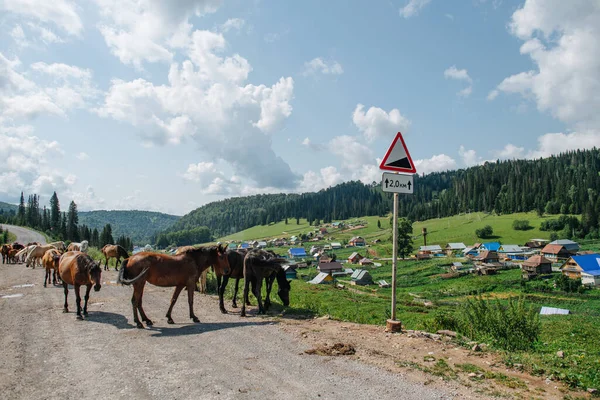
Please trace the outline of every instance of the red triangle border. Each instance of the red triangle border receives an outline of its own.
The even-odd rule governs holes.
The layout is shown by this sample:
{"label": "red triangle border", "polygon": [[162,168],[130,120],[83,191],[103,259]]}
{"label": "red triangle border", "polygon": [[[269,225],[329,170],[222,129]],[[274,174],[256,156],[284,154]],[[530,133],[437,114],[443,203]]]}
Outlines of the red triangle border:
{"label": "red triangle border", "polygon": [[[379,168],[382,170],[386,170],[398,172],[411,173],[417,173],[416,168],[401,133],[398,132],[392,143],[381,162]],[[387,166],[385,165],[392,150],[395,146],[398,140],[400,140],[403,146],[410,164],[413,167],[409,169],[405,168]]]}

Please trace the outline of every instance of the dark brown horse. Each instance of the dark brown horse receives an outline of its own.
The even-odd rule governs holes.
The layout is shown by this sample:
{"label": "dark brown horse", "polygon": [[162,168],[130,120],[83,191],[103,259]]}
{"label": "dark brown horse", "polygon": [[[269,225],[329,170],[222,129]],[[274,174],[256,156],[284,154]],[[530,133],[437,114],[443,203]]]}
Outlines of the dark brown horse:
{"label": "dark brown horse", "polygon": [[0,248],[0,253],[2,257],[2,264],[7,263],[10,261],[8,259],[9,253],[12,248],[13,247],[9,244],[3,244]]}
{"label": "dark brown horse", "polygon": [[83,315],[87,317],[87,308],[90,291],[93,285],[96,292],[100,290],[101,286],[101,271],[100,262],[96,262],[88,255],[82,252],[74,251],[69,251],[62,255],[59,262],[59,273],[63,283],[65,299],[64,308],[63,312],[68,313],[68,305],[67,301],[69,284],[74,286],[76,296],[77,314],[77,319],[83,319],[81,306],[80,285],[86,285],[86,291],[84,299]]}
{"label": "dark brown horse", "polygon": [[[281,264],[287,261],[274,255],[274,253],[262,250],[252,250],[244,257],[244,290],[243,299],[247,300],[250,286],[252,284],[252,291],[257,299],[259,307],[259,313],[266,314],[266,309],[263,305],[261,292],[263,280],[267,278],[267,289],[269,294],[274,279],[277,278],[279,287],[278,293],[285,307],[289,305],[289,292],[291,288],[290,282],[286,280],[285,273]],[[241,316],[246,316],[245,308],[247,302],[243,300]],[[268,303],[270,306],[270,299]]]}
{"label": "dark brown horse", "polygon": [[[27,247],[17,242],[14,242],[12,245],[12,249],[19,251]],[[16,261],[18,262],[25,262],[25,257],[26,259],[27,253],[23,254],[21,259],[19,260]]]}
{"label": "dark brown horse", "polygon": [[138,328],[144,328],[138,317],[138,310],[144,322],[150,327],[153,323],[146,315],[142,306],[142,299],[144,287],[147,282],[157,286],[166,287],[176,286],[166,315],[169,325],[174,323],[171,314],[173,308],[181,291],[186,287],[188,294],[188,298],[190,318],[195,322],[200,322],[193,310],[193,296],[196,285],[201,273],[212,265],[219,274],[229,274],[229,265],[225,250],[227,250],[220,245],[211,247],[190,248],[178,255],[171,256],[163,254],[144,252],[139,253],[123,261],[119,274],[117,282],[126,285],[133,285],[134,292],[131,300],[135,323]]}
{"label": "dark brown horse", "polygon": [[109,270],[108,263],[110,258],[116,258],[115,265],[115,271],[119,269],[117,267],[122,257],[124,259],[130,258],[127,252],[122,246],[118,245],[112,245],[106,244],[101,250],[101,251],[105,257],[105,263],[104,270]]}
{"label": "dark brown horse", "polygon": [[[52,283],[53,285],[57,284],[57,273],[59,269],[59,263],[61,256],[60,250],[55,249],[51,249],[46,251],[46,252],[42,258],[42,263],[45,269],[45,275],[44,286],[45,288],[50,281],[52,275]],[[60,281],[60,274],[58,277]]]}

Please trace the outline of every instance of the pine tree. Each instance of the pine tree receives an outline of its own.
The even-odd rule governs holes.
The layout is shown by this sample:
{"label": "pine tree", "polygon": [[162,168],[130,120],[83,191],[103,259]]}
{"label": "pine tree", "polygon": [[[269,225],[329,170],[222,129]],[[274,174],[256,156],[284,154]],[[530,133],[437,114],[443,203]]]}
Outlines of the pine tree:
{"label": "pine tree", "polygon": [[98,248],[101,248],[100,244],[99,233],[97,228],[94,228],[91,235],[91,245]]}
{"label": "pine tree", "polygon": [[73,201],[71,201],[68,211],[67,216],[67,238],[72,241],[79,242],[80,240],[79,232],[78,227],[78,215],[76,203]]}
{"label": "pine tree", "polygon": [[56,236],[60,233],[61,221],[60,204],[56,193],[55,191],[50,199],[50,228]]}
{"label": "pine tree", "polygon": [[17,224],[20,225],[25,225],[26,221],[26,212],[23,192],[21,192],[20,201],[18,208],[17,219]]}
{"label": "pine tree", "polygon": [[48,210],[47,210],[46,206],[43,207],[42,218],[42,222],[41,227],[42,231],[46,232],[50,227],[50,223]]}
{"label": "pine tree", "polygon": [[62,213],[61,223],[60,228],[60,236],[62,239],[63,240],[68,240],[67,227],[67,218],[65,213]]}

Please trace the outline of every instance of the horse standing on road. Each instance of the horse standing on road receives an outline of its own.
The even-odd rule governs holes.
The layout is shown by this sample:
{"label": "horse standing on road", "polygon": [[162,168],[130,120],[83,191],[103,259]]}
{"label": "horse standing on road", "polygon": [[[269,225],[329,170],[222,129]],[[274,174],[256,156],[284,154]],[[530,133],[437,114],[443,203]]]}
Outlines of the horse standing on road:
{"label": "horse standing on road", "polygon": [[212,265],[221,274],[229,273],[229,263],[224,248],[220,245],[212,247],[191,248],[178,255],[171,256],[163,254],[147,252],[141,252],[123,261],[119,273],[117,282],[126,285],[133,285],[134,291],[131,299],[135,323],[138,328],[144,328],[138,317],[138,310],[144,322],[150,327],[153,323],[146,315],[142,306],[142,299],[144,287],[147,282],[157,286],[166,287],[176,286],[166,315],[169,325],[174,323],[171,314],[173,308],[181,291],[186,288],[188,293],[189,313],[191,319],[195,322],[200,322],[193,310],[193,297],[196,284],[202,272]]}
{"label": "horse standing on road", "polygon": [[38,245],[28,246],[27,256],[25,262],[27,267],[32,266],[32,269],[35,269],[36,263],[40,263],[46,251],[53,249],[57,249],[52,245],[48,245],[40,246]]}
{"label": "horse standing on road", "polygon": [[112,245],[106,244],[101,250],[101,251],[105,257],[105,263],[104,270],[109,270],[108,263],[110,258],[116,258],[115,265],[115,271],[119,270],[117,267],[122,257],[124,259],[129,259],[129,255],[127,252],[122,246],[118,245]]}
{"label": "horse standing on road", "polygon": [[70,243],[68,247],[67,246],[67,251],[80,251],[86,253],[89,247],[89,244],[87,240],[83,240],[83,241],[79,243],[75,242]]}
{"label": "horse standing on road", "polygon": [[[90,292],[93,285],[94,289],[97,293],[101,288],[101,271],[100,262],[96,262],[88,255],[82,252],[72,251],[63,254],[60,259],[59,264],[59,274],[63,284],[65,299],[63,312],[67,314],[68,310],[67,296],[68,298],[68,286],[73,284],[76,296],[77,314],[77,319],[83,319],[83,317],[88,315],[87,308]],[[82,314],[80,288],[83,284],[87,287],[84,299],[83,315]]]}
{"label": "horse standing on road", "polygon": [[[52,274],[52,284],[55,285],[57,284],[57,275],[59,268],[59,264],[61,253],[56,249],[51,249],[46,252],[42,258],[42,263],[45,268],[45,274],[44,287],[46,287],[50,280]],[[60,281],[60,274],[58,277]]]}
{"label": "horse standing on road", "polygon": [[2,257],[2,264],[7,263],[9,262],[8,257],[9,253],[12,249],[12,246],[9,244],[3,244],[0,248],[0,253]]}

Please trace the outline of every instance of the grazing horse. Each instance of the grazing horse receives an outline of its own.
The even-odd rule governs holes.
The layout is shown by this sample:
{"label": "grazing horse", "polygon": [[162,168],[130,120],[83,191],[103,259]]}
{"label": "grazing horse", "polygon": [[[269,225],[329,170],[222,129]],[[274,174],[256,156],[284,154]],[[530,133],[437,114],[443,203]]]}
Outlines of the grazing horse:
{"label": "grazing horse", "polygon": [[11,263],[11,262],[15,264],[19,262],[17,255],[18,255],[19,250],[15,249],[11,249],[8,254],[7,259],[7,263]]}
{"label": "grazing horse", "polygon": [[118,245],[112,245],[106,244],[101,250],[106,259],[105,263],[104,270],[109,270],[108,264],[109,258],[116,258],[115,267],[115,271],[119,269],[117,267],[122,257],[125,259],[130,258],[126,250],[122,246]]}
{"label": "grazing horse", "polygon": [[[44,287],[46,287],[48,282],[50,282],[51,274],[52,276],[52,283],[53,285],[57,284],[57,273],[59,269],[59,264],[61,253],[56,249],[49,249],[42,258],[42,263],[45,268],[46,273],[45,274]],[[60,280],[60,275],[58,277]],[[52,274],[51,273],[52,269]]]}
{"label": "grazing horse", "polygon": [[[237,308],[237,297],[239,286],[239,282],[243,277],[243,266],[244,258],[247,252],[244,250],[227,250],[228,261],[230,266],[230,274],[226,275],[221,275],[217,274],[217,282],[219,298],[219,307],[222,313],[228,313],[224,306],[224,294],[229,278],[235,279],[235,287],[232,304],[232,307]],[[248,298],[242,300],[248,302]]]}
{"label": "grazing horse", "polygon": [[[14,242],[12,245],[12,249],[21,250],[27,247],[17,242]],[[22,255],[20,262],[24,262],[25,260],[26,254],[22,254],[18,256],[21,257]],[[19,260],[16,261],[19,262]]]}
{"label": "grazing horse", "polygon": [[0,249],[0,251],[2,258],[2,263],[8,263],[8,256],[11,249],[12,251],[12,246],[9,244],[3,244]]}
{"label": "grazing horse", "polygon": [[[281,264],[287,261],[285,259],[276,257],[274,253],[262,250],[252,250],[245,256],[243,269],[245,281],[243,299],[247,299],[250,286],[252,283],[252,291],[257,299],[259,307],[259,313],[265,314],[266,310],[263,305],[261,292],[263,280],[273,275],[277,276],[279,288],[278,293],[285,307],[289,305],[289,300],[290,282],[285,279],[285,272],[281,275],[282,268]],[[242,304],[241,316],[246,316],[246,303],[244,300]],[[267,289],[269,289],[269,281],[267,281]]]}
{"label": "grazing horse", "polygon": [[[69,284],[74,286],[76,296],[77,314],[77,319],[81,319],[88,314],[87,309],[90,291],[93,285],[97,293],[101,288],[101,271],[100,262],[96,262],[88,255],[82,252],[74,251],[64,253],[60,258],[59,265],[59,274],[63,284],[65,299],[63,312],[68,313],[68,305],[67,301]],[[84,299],[83,316],[82,316],[80,289],[81,284],[86,286],[86,291]]]}
{"label": "grazing horse", "polygon": [[79,243],[75,242],[70,243],[68,247],[67,246],[67,251],[80,251],[86,253],[88,249],[89,245],[88,240],[83,241]]}
{"label": "grazing horse", "polygon": [[224,247],[220,246],[191,248],[178,255],[171,256],[163,254],[144,252],[139,253],[123,261],[119,273],[117,283],[134,286],[134,292],[131,300],[135,323],[138,328],[144,328],[138,317],[138,310],[144,322],[150,327],[153,323],[146,315],[142,306],[142,299],[144,287],[147,282],[157,286],[166,287],[176,286],[166,315],[168,323],[174,324],[171,313],[179,295],[183,288],[187,288],[190,318],[195,322],[200,322],[193,311],[193,296],[196,283],[201,273],[212,265],[220,274],[229,273],[229,266]]}
{"label": "grazing horse", "polygon": [[[42,246],[34,245],[32,249],[28,250],[28,254],[26,260],[26,268],[32,265],[32,269],[35,269],[36,262],[41,262],[44,255],[48,250],[53,249],[57,249],[52,245],[46,245]],[[30,248],[31,246],[27,247]]]}

